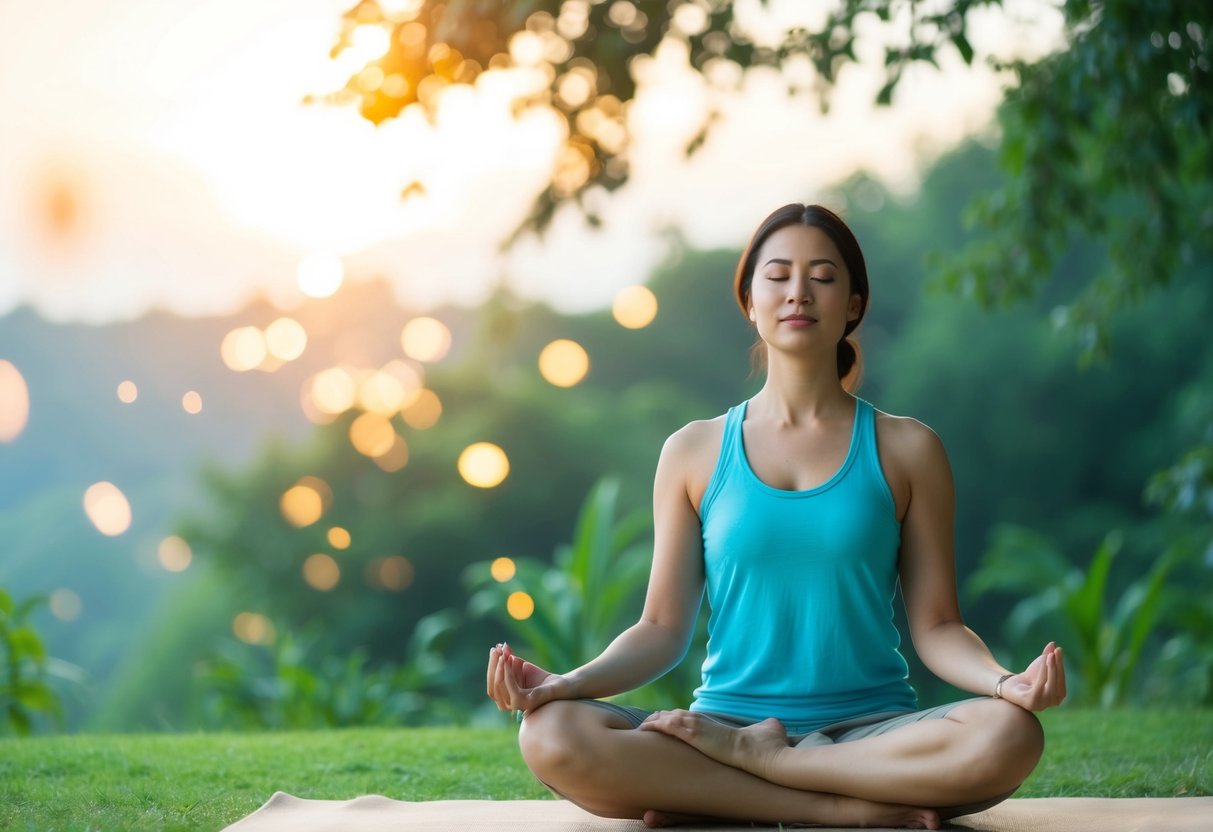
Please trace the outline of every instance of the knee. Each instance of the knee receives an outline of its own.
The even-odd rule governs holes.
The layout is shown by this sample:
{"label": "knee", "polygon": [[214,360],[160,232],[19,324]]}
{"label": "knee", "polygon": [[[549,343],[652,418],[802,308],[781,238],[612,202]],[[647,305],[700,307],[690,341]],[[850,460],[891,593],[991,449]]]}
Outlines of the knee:
{"label": "knee", "polygon": [[578,721],[572,713],[576,706],[570,702],[558,700],[547,703],[528,714],[520,725],[519,742],[521,754],[529,769],[543,782],[554,785],[553,780],[576,774],[577,769],[583,766],[586,750],[584,742],[578,737]]}
{"label": "knee", "polygon": [[984,706],[972,751],[970,771],[975,780],[988,787],[992,795],[1015,790],[1031,774],[1041,757],[1044,747],[1044,732],[1036,715],[1016,705],[998,700],[989,700]]}

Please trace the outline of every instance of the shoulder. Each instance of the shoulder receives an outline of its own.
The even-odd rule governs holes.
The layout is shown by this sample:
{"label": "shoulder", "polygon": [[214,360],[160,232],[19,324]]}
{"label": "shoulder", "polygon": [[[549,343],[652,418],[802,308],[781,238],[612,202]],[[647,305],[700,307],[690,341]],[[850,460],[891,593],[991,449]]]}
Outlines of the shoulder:
{"label": "shoulder", "polygon": [[698,506],[716,465],[723,437],[726,413],[712,419],[692,421],[668,437],[663,447],[658,465],[658,481],[675,481],[679,483],[693,506]]}
{"label": "shoulder", "polygon": [[928,426],[915,418],[895,415],[875,410],[875,424],[880,461],[894,498],[898,520],[903,519],[913,494],[938,487],[950,488],[951,471],[944,445],[937,433]]}
{"label": "shoulder", "polygon": [[712,419],[692,421],[668,437],[664,444],[661,455],[662,464],[685,469],[689,468],[693,469],[701,467],[706,458],[710,456],[713,464],[723,436],[726,415],[722,415]]}
{"label": "shoulder", "polygon": [[942,441],[936,432],[922,422],[912,417],[895,415],[873,408],[878,441],[882,451],[886,451],[896,458],[907,462],[924,461],[939,455],[946,455]]}

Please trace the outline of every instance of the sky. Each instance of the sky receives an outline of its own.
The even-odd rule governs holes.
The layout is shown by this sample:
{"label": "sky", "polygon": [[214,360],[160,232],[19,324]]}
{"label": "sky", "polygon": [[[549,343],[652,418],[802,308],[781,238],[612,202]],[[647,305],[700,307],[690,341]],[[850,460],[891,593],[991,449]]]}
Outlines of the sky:
{"label": "sky", "polygon": [[[553,119],[539,112],[517,122],[510,114],[508,94],[521,80],[495,72],[443,99],[436,125],[410,115],[374,127],[347,107],[302,104],[303,97],[336,90],[359,64],[357,55],[328,58],[349,0],[111,0],[105,3],[0,1],[0,314],[27,303],[52,320],[99,322],[133,319],[157,307],[190,316],[230,313],[262,294],[287,311],[304,299],[298,281],[300,262],[340,262],[346,281],[386,277],[405,306],[424,310],[445,303],[474,304],[499,283],[568,312],[608,306],[619,289],[644,281],[667,254],[663,229],[677,226],[692,247],[739,247],[766,213],[788,201],[811,201],[855,171],[864,170],[899,193],[911,192],[924,165],[968,135],[992,136],[992,115],[1008,80],[980,64],[967,69],[955,54],[944,54],[940,69],[918,69],[906,76],[891,109],[871,106],[880,82],[869,66],[850,67],[842,76],[827,118],[809,101],[791,101],[774,73],[749,73],[740,93],[710,92],[677,49],[663,50],[643,73],[630,119],[632,180],[604,204],[605,229],[589,230],[574,211],[559,215],[544,240],[525,239],[504,255],[499,248],[545,183],[558,138]],[[971,14],[977,54],[1039,54],[1059,42],[1060,18],[1046,1],[1022,0]],[[738,14],[760,39],[787,25],[821,18],[818,2],[738,2]],[[687,161],[680,152],[710,102],[725,114],[701,151]],[[426,183],[426,195],[401,202],[401,188],[418,177]],[[861,57],[878,55],[878,40],[861,40]]]}

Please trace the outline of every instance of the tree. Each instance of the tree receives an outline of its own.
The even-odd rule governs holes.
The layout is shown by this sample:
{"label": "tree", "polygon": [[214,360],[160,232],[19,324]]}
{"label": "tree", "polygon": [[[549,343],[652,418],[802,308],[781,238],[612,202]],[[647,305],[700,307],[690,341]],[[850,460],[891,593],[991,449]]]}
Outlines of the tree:
{"label": "tree", "polygon": [[[1058,0],[1065,22],[1066,49],[1037,60],[999,64],[1017,77],[999,111],[1005,184],[973,201],[965,221],[981,230],[981,239],[937,262],[941,283],[987,304],[1020,300],[1039,292],[1076,237],[1109,240],[1107,268],[1060,300],[1054,322],[1078,335],[1087,358],[1106,353],[1105,322],[1115,309],[1172,280],[1178,268],[1213,249],[1212,161],[1213,107],[1206,5],[1200,0],[1161,0],[1146,5],[1126,0]],[[966,63],[981,59],[969,42],[970,11],[1001,0],[959,0],[935,5],[903,0],[841,0],[814,29],[791,29],[778,44],[759,43],[738,23],[731,3],[718,0],[364,0],[348,11],[333,54],[340,54],[372,26],[391,33],[386,52],[352,76],[335,101],[357,101],[363,116],[377,124],[416,104],[432,116],[443,88],[472,82],[489,70],[526,67],[537,74],[534,92],[516,102],[516,110],[547,107],[562,116],[568,131],[550,180],[520,230],[543,232],[561,203],[579,204],[591,225],[599,222],[585,196],[597,190],[613,191],[627,181],[627,109],[636,92],[633,68],[664,44],[680,45],[707,83],[723,75],[737,79],[755,67],[783,68],[808,60],[816,75],[807,99],[827,108],[831,87],[848,64],[856,63],[856,44],[861,36],[885,38],[884,81],[876,103],[889,104],[907,67],[955,50]],[[700,146],[713,125],[711,112],[687,152]],[[741,72],[714,73],[715,64],[730,64]],[[790,82],[789,93],[805,93]]]}

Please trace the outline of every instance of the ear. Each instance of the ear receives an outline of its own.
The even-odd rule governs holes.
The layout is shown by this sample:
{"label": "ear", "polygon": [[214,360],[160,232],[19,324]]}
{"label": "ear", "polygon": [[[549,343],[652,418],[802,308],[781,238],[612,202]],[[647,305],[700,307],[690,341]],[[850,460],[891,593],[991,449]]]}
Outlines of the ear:
{"label": "ear", "polygon": [[862,299],[860,295],[856,294],[851,294],[848,310],[848,321],[853,321],[859,318],[862,305]]}
{"label": "ear", "polygon": [[750,321],[756,324],[756,312],[754,307],[752,303],[749,305],[748,316]]}

